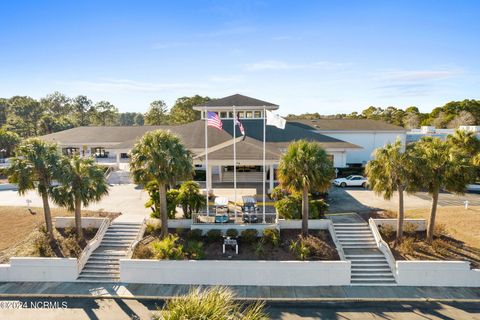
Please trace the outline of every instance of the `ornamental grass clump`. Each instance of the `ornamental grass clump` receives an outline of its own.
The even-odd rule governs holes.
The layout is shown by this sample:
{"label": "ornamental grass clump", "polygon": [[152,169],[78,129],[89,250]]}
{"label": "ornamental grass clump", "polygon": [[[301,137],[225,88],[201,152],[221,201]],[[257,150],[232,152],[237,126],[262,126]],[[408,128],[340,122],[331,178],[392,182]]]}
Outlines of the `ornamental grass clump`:
{"label": "ornamental grass clump", "polygon": [[198,288],[192,290],[186,295],[177,297],[167,300],[162,309],[152,316],[154,320],[183,320],[187,319],[192,320],[226,320],[266,320],[270,318],[263,312],[264,307],[264,303],[257,302],[249,305],[243,304],[236,302],[233,292],[230,289],[222,287],[213,287],[202,291]]}

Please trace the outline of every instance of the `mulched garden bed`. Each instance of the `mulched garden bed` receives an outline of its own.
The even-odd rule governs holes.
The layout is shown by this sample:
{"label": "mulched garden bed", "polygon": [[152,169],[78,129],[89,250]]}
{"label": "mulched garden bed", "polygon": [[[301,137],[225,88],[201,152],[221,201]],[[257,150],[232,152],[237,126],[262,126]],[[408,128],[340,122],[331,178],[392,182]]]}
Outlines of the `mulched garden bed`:
{"label": "mulched garden bed", "polygon": [[[200,241],[202,245],[203,253],[202,260],[271,260],[282,261],[301,260],[298,255],[293,252],[291,248],[291,243],[300,239],[300,230],[294,229],[292,230],[282,230],[280,233],[280,239],[279,244],[275,246],[264,241],[260,237],[253,241],[247,243],[243,241],[241,236],[238,237],[239,251],[238,256],[232,248],[228,248],[225,254],[222,253],[223,238],[213,241],[204,236]],[[328,231],[329,230],[311,230],[309,236],[304,242],[309,248],[309,255],[303,260],[340,260],[338,253]],[[143,255],[143,252],[150,250],[149,247],[152,242],[160,239],[158,229],[147,235],[139,244],[136,249],[133,256],[135,258],[141,258],[156,259],[153,256]],[[186,247],[188,246],[188,229],[170,229],[170,233],[178,235],[179,239],[179,243]]]}

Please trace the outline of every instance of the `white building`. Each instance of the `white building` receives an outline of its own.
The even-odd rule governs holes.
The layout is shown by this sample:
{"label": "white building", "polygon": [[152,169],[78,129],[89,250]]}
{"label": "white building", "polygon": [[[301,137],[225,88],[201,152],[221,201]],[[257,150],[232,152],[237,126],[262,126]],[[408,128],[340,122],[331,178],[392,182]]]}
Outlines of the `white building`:
{"label": "white building", "polygon": [[349,150],[346,151],[346,158],[344,162],[347,165],[363,165],[370,160],[374,150],[387,144],[394,142],[397,138],[401,139],[402,143],[406,144],[406,129],[381,121],[365,119],[316,119],[314,120],[292,120],[318,133],[351,143],[361,147],[361,149]]}

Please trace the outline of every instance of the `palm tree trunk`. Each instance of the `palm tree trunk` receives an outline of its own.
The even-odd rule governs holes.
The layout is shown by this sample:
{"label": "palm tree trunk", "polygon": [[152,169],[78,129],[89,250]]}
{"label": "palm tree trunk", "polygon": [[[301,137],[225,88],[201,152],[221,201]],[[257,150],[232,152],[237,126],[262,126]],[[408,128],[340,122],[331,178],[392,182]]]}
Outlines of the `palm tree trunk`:
{"label": "palm tree trunk", "polygon": [[76,196],[75,199],[75,223],[76,227],[77,239],[78,241],[82,241],[83,239],[83,234],[81,218],[81,200],[79,196]]}
{"label": "palm tree trunk", "polygon": [[50,241],[54,241],[53,226],[52,220],[50,207],[49,205],[48,196],[46,193],[42,193],[42,197],[44,212],[45,221],[48,235],[50,239]]}
{"label": "palm tree trunk", "polygon": [[302,193],[302,235],[304,236],[308,236],[308,220],[309,216],[308,199],[308,189],[304,186]]}
{"label": "palm tree trunk", "polygon": [[433,192],[432,196],[432,200],[430,216],[428,223],[427,238],[427,243],[431,243],[433,239],[434,228],[436,215],[438,200],[439,194],[439,190],[437,190]]}
{"label": "palm tree trunk", "polygon": [[166,236],[168,233],[168,218],[167,207],[166,190],[166,186],[165,184],[158,181],[159,193],[160,206],[161,224],[161,234],[162,238]]}
{"label": "palm tree trunk", "polygon": [[403,186],[398,186],[398,197],[399,204],[397,222],[397,235],[395,243],[395,246],[401,243],[403,235],[404,215],[404,190]]}

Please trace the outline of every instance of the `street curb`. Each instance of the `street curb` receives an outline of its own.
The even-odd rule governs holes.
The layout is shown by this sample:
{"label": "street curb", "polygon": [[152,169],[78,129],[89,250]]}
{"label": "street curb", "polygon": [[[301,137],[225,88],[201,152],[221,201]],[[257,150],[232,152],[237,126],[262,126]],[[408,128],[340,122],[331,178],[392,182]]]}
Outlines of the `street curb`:
{"label": "street curb", "polygon": [[[283,303],[308,304],[321,303],[339,303],[372,302],[416,302],[465,303],[480,303],[480,299],[466,299],[444,298],[331,298],[327,297],[313,298],[271,298],[253,297],[236,297],[235,301],[251,302],[262,301],[268,304]],[[100,299],[104,300],[108,299],[117,300],[167,300],[178,296],[145,296],[141,295],[137,296],[127,295],[108,296],[102,295],[76,294],[0,294],[0,299],[5,298],[48,298],[93,299]]]}

